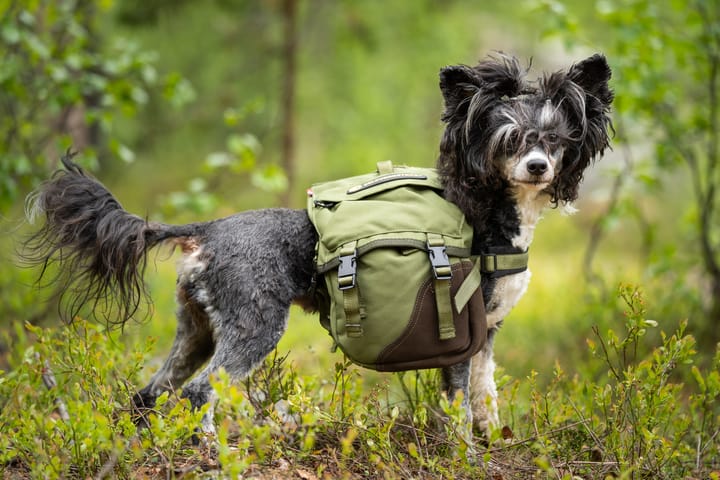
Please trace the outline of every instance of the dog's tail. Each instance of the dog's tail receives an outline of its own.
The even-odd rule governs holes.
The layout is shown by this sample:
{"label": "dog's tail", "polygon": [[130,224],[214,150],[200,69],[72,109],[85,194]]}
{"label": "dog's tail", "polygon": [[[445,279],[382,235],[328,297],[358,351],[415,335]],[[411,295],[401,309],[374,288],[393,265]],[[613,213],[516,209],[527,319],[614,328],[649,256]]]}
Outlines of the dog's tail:
{"label": "dog's tail", "polygon": [[59,297],[60,314],[63,319],[70,322],[88,306],[96,318],[105,320],[109,324],[122,325],[136,314],[143,303],[150,301],[143,277],[147,261],[147,252],[164,240],[175,237],[191,236],[197,233],[199,224],[175,226],[149,222],[124,210],[118,201],[101,183],[87,175],[72,159],[73,154],[68,153],[61,159],[66,170],[60,170],[28,197],[26,212],[31,223],[37,216],[45,216],[45,224],[26,240],[20,255],[26,264],[42,266],[38,281],[49,275],[48,287],[51,283]]}

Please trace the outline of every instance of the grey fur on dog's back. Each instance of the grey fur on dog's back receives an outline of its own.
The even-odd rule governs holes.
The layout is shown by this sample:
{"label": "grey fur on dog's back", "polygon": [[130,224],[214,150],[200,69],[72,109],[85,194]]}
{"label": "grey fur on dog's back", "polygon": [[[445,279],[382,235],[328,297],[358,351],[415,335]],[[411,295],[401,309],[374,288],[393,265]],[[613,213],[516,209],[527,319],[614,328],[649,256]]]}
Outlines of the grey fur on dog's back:
{"label": "grey fur on dog's back", "polygon": [[[207,223],[203,233],[198,236],[201,246],[200,260],[207,262],[207,268],[213,275],[200,276],[222,304],[243,303],[251,300],[260,301],[267,296],[285,304],[308,292],[314,269],[313,261],[315,244],[317,237],[305,211],[285,209],[266,209],[242,213]],[[226,297],[235,297],[230,301],[225,301]]]}
{"label": "grey fur on dog's back", "polygon": [[[287,326],[288,309],[293,301],[309,294],[314,273],[314,248],[317,235],[305,211],[285,209],[268,209],[242,213],[204,224],[202,234],[177,240],[185,251],[185,257],[179,268],[178,291],[179,307],[178,318],[191,326],[198,338],[206,338],[207,350],[195,351],[204,341],[195,341],[193,345],[183,345],[184,337],[180,331],[168,361],[136,398],[136,403],[152,407],[155,397],[169,385],[177,387],[212,355],[208,373],[222,367],[238,378],[244,377],[274,349]],[[183,395],[189,397],[195,407],[209,401],[210,388],[207,375],[200,375],[185,387]],[[197,359],[189,369],[167,368],[168,363],[186,363],[185,356]]]}

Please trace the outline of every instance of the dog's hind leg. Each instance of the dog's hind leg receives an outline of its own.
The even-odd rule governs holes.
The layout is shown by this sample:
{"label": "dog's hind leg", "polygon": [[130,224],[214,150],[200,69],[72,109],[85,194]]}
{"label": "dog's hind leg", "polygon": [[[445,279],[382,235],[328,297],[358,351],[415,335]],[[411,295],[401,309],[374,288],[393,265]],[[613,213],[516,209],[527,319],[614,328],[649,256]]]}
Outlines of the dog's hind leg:
{"label": "dog's hind leg", "polygon": [[468,447],[468,457],[471,461],[474,455],[472,425],[473,427],[473,414],[470,403],[470,377],[471,359],[464,362],[441,369],[442,377],[442,388],[450,401],[454,401],[458,394],[462,394],[462,403],[461,405],[465,412],[465,421],[462,430],[459,434]]}
{"label": "dog's hind leg", "polygon": [[178,307],[177,317],[178,323],[176,336],[169,355],[162,366],[153,376],[150,381],[134,398],[134,404],[138,409],[153,408],[157,398],[162,392],[176,390],[209,359],[214,350],[214,343],[208,317],[202,306],[193,300],[191,295],[186,287],[180,286],[177,293]]}
{"label": "dog's hind leg", "polygon": [[[202,420],[202,429],[206,432],[215,432],[212,420],[212,410],[215,394],[210,382],[210,377],[222,368],[235,380],[243,379],[268,356],[276,346],[285,330],[290,304],[281,305],[265,300],[263,308],[253,308],[246,306],[241,313],[241,318],[215,319],[222,322],[222,326],[217,330],[223,333],[217,336],[214,353],[207,366],[183,388],[182,396],[189,399],[193,408],[199,408],[210,402],[210,408]],[[215,311],[213,315],[220,315],[220,311]]]}
{"label": "dog's hind leg", "polygon": [[462,393],[462,405],[466,410],[469,420],[472,421],[472,411],[470,408],[470,360],[447,367],[442,368],[442,390],[446,393],[449,400],[453,401],[459,393]]}

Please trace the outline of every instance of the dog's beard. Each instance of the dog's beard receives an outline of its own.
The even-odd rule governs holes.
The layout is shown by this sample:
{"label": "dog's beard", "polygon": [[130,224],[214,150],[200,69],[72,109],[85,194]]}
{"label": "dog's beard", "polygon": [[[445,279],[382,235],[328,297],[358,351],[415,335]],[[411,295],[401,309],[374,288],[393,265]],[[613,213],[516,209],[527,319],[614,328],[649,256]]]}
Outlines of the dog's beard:
{"label": "dog's beard", "polygon": [[561,166],[560,158],[561,160],[562,151],[555,152],[554,154],[549,154],[541,150],[536,148],[525,154],[511,157],[506,160],[504,176],[513,185],[519,188],[541,191],[547,189],[555,179]]}

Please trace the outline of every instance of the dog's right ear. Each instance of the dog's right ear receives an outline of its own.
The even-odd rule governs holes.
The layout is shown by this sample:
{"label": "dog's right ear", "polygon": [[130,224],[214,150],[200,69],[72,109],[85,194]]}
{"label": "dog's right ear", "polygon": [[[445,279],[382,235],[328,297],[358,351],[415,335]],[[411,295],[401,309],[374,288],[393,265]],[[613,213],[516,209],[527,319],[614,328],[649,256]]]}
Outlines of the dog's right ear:
{"label": "dog's right ear", "polygon": [[463,65],[456,66],[449,66],[441,69],[439,76],[440,80],[439,84],[445,103],[445,111],[443,117],[448,118],[453,116],[461,110],[467,110],[468,100],[480,90],[480,81],[475,71],[470,67]]}

